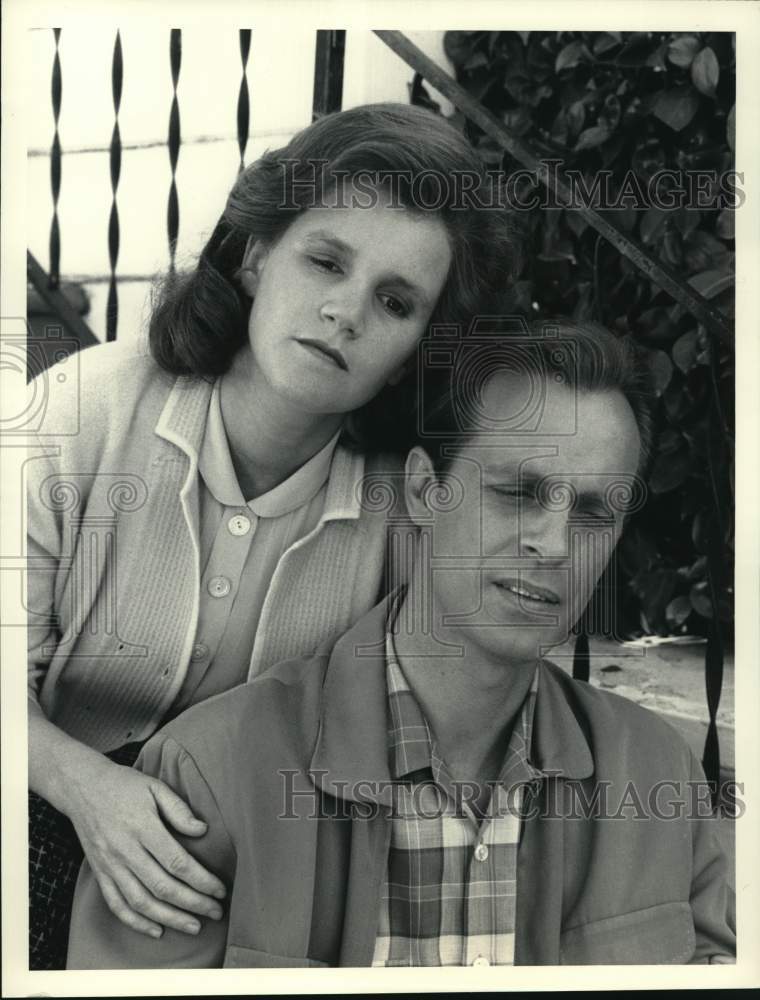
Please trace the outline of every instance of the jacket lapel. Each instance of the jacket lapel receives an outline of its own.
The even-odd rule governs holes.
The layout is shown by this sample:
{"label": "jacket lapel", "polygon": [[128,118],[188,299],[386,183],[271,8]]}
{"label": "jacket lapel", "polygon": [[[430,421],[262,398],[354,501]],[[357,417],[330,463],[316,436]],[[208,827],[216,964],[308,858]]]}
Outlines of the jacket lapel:
{"label": "jacket lapel", "polygon": [[544,774],[540,790],[525,803],[526,815],[518,851],[515,956],[515,965],[559,965],[565,876],[565,812],[567,780],[588,778],[594,773],[594,763],[588,742],[567,698],[557,667],[542,662],[534,717],[533,762]]}

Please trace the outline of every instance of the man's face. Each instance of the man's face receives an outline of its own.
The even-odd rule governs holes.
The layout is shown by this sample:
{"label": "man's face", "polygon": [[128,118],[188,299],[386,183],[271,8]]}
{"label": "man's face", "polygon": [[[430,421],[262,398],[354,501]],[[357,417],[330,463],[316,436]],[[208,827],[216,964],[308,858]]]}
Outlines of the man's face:
{"label": "man's face", "polygon": [[[638,466],[640,439],[633,412],[620,391],[592,392],[546,383],[545,404],[535,432],[515,434],[474,433],[460,448],[445,475],[461,501],[451,512],[434,514],[432,584],[437,612],[443,614],[449,642],[454,631],[465,645],[480,647],[485,654],[514,662],[537,658],[542,647],[562,643],[583,611],[619,537],[625,514],[614,506],[615,485],[630,488]],[[490,380],[483,395],[483,408],[496,421],[508,422],[534,387],[524,374],[501,372]]]}

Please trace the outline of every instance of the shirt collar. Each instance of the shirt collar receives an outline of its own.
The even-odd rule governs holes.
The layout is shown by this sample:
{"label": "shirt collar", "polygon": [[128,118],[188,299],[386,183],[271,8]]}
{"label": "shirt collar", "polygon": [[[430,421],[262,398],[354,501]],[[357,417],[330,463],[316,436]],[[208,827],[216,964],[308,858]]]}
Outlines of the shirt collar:
{"label": "shirt collar", "polygon": [[[427,721],[407,681],[395,651],[391,627],[388,627],[385,643],[389,722],[388,734],[391,776],[398,781],[420,770],[431,769],[437,781],[442,762]],[[532,765],[530,760],[534,711],[539,678],[538,664],[533,675],[531,686],[522,705],[506,749],[499,778],[507,787],[539,776],[541,772]]]}
{"label": "shirt collar", "polygon": [[[384,642],[389,626],[389,613],[397,595],[396,591],[352,627],[332,648],[323,685],[319,730],[310,765],[313,782],[331,796],[358,801],[371,801],[389,806],[393,803],[388,750],[389,723],[385,649]],[[535,766],[548,776],[582,779],[594,774],[594,764],[587,735],[576,713],[572,693],[573,682],[552,665],[542,662],[539,666],[540,681],[534,716],[533,755]]]}
{"label": "shirt collar", "polygon": [[327,481],[340,430],[314,455],[285,480],[267,492],[247,502],[242,494],[232,460],[221,410],[221,379],[216,379],[210,399],[206,430],[199,456],[199,470],[208,489],[218,502],[225,506],[237,507],[246,506],[259,517],[274,518],[289,513],[311,500]]}

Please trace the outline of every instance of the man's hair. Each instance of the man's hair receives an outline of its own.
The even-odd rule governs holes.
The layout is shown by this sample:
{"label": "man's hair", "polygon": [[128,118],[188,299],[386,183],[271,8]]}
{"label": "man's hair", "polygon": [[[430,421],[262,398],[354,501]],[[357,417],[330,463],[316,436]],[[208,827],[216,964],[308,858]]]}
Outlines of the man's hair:
{"label": "man's hair", "polygon": [[[247,340],[251,300],[240,286],[239,273],[249,236],[273,245],[297,216],[334,191],[338,183],[346,185],[357,175],[392,173],[401,177],[396,189],[403,209],[441,219],[446,229],[453,259],[441,294],[431,317],[430,324],[464,324],[508,288],[517,266],[518,246],[514,216],[499,204],[482,163],[467,139],[446,119],[418,106],[382,102],[324,116],[294,136],[285,147],[270,151],[240,173],[228,197],[226,206],[192,273],[169,274],[156,292],[149,327],[150,350],[159,365],[169,373],[210,377],[227,372],[237,351]],[[389,387],[354,415],[352,426],[356,443],[369,450],[402,446],[407,422],[412,419],[411,405],[417,372],[413,372],[397,387]],[[455,178],[470,174],[466,199]]]}
{"label": "man's hair", "polygon": [[451,365],[438,375],[435,385],[429,377],[419,400],[415,443],[425,448],[439,474],[446,471],[463,445],[484,426],[478,424],[477,407],[462,405],[462,382],[476,369],[478,378],[465,390],[471,394],[501,370],[524,373],[535,381],[550,382],[554,380],[582,392],[620,391],[629,404],[635,418],[640,438],[638,475],[645,476],[650,463],[654,431],[654,394],[651,370],[642,352],[629,337],[617,337],[597,323],[553,319],[522,326],[511,317],[491,318],[478,329],[488,334],[461,338]]}

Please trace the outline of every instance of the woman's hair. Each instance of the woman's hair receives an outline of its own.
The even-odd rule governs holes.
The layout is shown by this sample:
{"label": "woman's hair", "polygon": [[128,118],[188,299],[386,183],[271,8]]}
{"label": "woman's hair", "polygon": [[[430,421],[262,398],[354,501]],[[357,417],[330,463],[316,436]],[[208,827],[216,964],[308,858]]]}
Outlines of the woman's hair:
{"label": "woman's hair", "polygon": [[[270,151],[240,173],[228,197],[226,207],[192,272],[168,275],[155,293],[149,332],[150,349],[157,363],[169,373],[210,377],[227,372],[237,351],[246,343],[251,300],[240,286],[238,275],[249,237],[273,245],[298,214],[321,203],[330,204],[330,194],[359,175],[393,175],[395,198],[408,211],[433,213],[446,227],[452,254],[449,272],[429,325],[468,325],[472,317],[487,310],[492,296],[505,293],[517,268],[518,242],[513,215],[499,203],[498,191],[467,139],[445,119],[421,107],[383,102],[323,116],[303,130],[281,149]],[[413,361],[403,382],[387,388],[353,415],[350,425],[354,443],[368,450],[397,448],[411,414],[418,379]]]}
{"label": "woman's hair", "polygon": [[553,381],[582,392],[619,390],[630,406],[637,424],[640,440],[638,475],[645,476],[652,457],[655,397],[651,370],[642,352],[629,337],[618,337],[596,323],[549,319],[527,325],[513,317],[505,316],[482,324],[477,335],[464,339],[450,350],[451,362],[435,377],[426,380],[426,392],[420,402],[415,423],[416,439],[409,444],[420,444],[428,453],[438,474],[444,473],[463,444],[478,431],[489,428],[488,417],[478,405],[481,390],[491,376],[504,371],[523,374],[531,380],[533,391],[527,405],[522,398],[514,404],[521,407],[503,430],[524,434],[529,433],[532,421],[539,415],[547,385]]}

